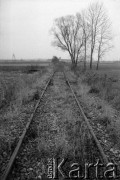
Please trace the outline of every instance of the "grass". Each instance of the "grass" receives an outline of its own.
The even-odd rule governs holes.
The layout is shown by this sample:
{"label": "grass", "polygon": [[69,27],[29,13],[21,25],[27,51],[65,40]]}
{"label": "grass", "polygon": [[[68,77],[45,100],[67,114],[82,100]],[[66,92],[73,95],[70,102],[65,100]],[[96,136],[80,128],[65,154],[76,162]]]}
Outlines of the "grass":
{"label": "grass", "polygon": [[[21,131],[22,128],[24,128],[25,124],[28,121],[24,121],[25,117],[23,116],[28,116],[21,110],[30,111],[30,113],[33,107],[28,105],[31,103],[31,104],[37,100],[39,99],[40,93],[43,88],[45,84],[46,79],[49,77],[49,71],[45,70],[46,69],[41,68],[41,71],[38,71],[31,74],[32,73],[24,73],[12,71],[6,72],[0,72],[0,112],[1,110],[0,117],[0,136],[1,152],[7,151],[5,152],[9,152],[12,150],[15,142],[16,137],[16,133],[19,134],[20,132],[17,133],[18,129]],[[27,110],[25,110],[25,107],[27,107]]]}
{"label": "grass", "polygon": [[120,110],[120,83],[119,79],[116,75],[116,74],[112,73],[114,74],[104,73],[94,72],[94,71],[92,72],[88,71],[87,73],[86,71],[85,77],[83,81],[84,82],[86,83],[91,87],[89,93],[93,93],[96,94],[103,99],[107,101],[115,108],[118,110]]}
{"label": "grass", "polygon": [[[70,91],[67,87],[66,84],[60,86],[57,84],[55,84],[55,80],[52,87],[51,85],[51,89],[53,93],[53,97],[52,100],[50,98],[48,109],[51,108],[48,113],[46,110],[45,116],[41,118],[40,124],[38,128],[38,140],[38,149],[41,154],[42,157],[50,157],[52,153],[53,155],[54,156],[58,158],[68,158],[68,161],[72,161],[72,163],[74,159],[76,161],[80,160],[80,163],[83,164],[85,159],[87,160],[87,151],[86,146],[88,146],[88,141],[90,144],[91,140],[91,137],[86,127],[86,124],[84,123],[81,124],[80,117],[76,114],[76,110],[75,105],[70,102],[74,103],[73,98]],[[71,78],[71,82],[73,80],[74,82],[74,75],[72,80]],[[61,81],[64,82],[64,79]],[[44,108],[43,111],[41,112],[44,112]],[[47,106],[46,109],[47,110]]]}
{"label": "grass", "polygon": [[29,66],[23,71],[25,72],[15,71],[4,71],[0,72],[0,108],[1,108],[6,105],[10,105],[8,104],[12,101],[16,101],[17,104],[23,104],[27,102],[28,101],[32,100],[32,98],[35,98],[38,93],[38,87],[40,82],[38,81],[40,80],[39,77],[46,72],[46,69],[42,67],[41,66],[41,70],[39,66],[39,72],[38,69],[36,66]]}
{"label": "grass", "polygon": [[39,65],[35,64],[32,64],[34,65],[27,63],[29,64],[9,64],[11,65],[7,64],[3,64],[1,65],[0,63],[0,71],[11,72],[12,71],[23,72],[28,73],[32,73],[33,71],[42,70],[40,69],[44,69],[49,66],[48,65],[48,64]]}
{"label": "grass", "polygon": [[90,119],[93,119],[93,123],[95,119],[96,123],[98,123],[110,138],[112,143],[114,144],[114,147],[120,147],[120,120],[119,116],[116,116],[116,113],[119,112],[120,108],[120,80],[119,82],[120,77],[120,73],[118,68],[117,66],[115,70],[115,64],[112,70],[112,67],[103,66],[100,71],[92,70],[90,71],[88,70],[84,73],[80,71],[80,70],[74,73],[75,72],[70,72],[69,75],[70,80],[73,78],[74,74],[78,77],[76,85],[72,85],[75,90],[77,93],[77,95],[80,99],[84,105],[86,110],[88,111],[87,114]]}

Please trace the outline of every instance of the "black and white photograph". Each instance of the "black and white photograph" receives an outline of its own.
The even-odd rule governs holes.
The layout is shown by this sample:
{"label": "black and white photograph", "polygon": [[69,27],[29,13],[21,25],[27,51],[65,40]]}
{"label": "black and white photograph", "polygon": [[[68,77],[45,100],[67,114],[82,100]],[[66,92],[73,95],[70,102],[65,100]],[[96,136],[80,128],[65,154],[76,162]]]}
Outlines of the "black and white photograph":
{"label": "black and white photograph", "polygon": [[100,180],[120,180],[120,0],[0,0],[0,180]]}

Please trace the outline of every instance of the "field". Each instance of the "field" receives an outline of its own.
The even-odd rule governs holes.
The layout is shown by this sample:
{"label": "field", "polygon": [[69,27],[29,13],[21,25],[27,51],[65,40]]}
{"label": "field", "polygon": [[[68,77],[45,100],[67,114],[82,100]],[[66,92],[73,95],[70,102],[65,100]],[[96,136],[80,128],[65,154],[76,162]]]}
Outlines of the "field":
{"label": "field", "polygon": [[115,108],[118,110],[120,110],[120,75],[120,62],[115,62],[110,63],[101,63],[100,66],[99,71],[95,70],[95,65],[94,63],[93,70],[87,70],[83,79],[84,82],[91,86],[90,93],[93,93],[97,95],[103,99],[109,102]]}
{"label": "field", "polygon": [[111,141],[115,146],[113,147],[120,147],[120,96],[120,62],[117,62],[107,63],[104,62],[100,64],[99,69],[100,70],[95,70],[96,65],[94,62],[93,67],[92,71],[91,69],[90,71],[88,67],[86,72],[81,71],[82,67],[80,66],[79,65],[78,69],[74,72],[77,78],[78,87],[76,89],[78,97],[80,97],[80,102],[82,97],[83,101],[83,102],[89,110],[92,113],[96,114],[96,118],[97,122],[103,125],[112,140]]}
{"label": "field", "polygon": [[43,68],[47,66],[49,66],[50,62],[51,61],[44,61],[28,60],[29,61],[25,60],[26,61],[22,60],[13,60],[15,61],[11,60],[4,60],[6,61],[0,60],[0,71],[22,71],[22,72],[30,70],[30,69],[39,70],[43,67]]}
{"label": "field", "polygon": [[[5,60],[7,61],[0,61],[0,107],[4,105],[4,104],[8,104],[11,100],[16,98],[17,94],[18,93],[17,91],[25,88],[29,88],[28,91],[31,90],[32,83],[34,83],[38,75],[34,74],[35,72],[39,72],[39,74],[40,74],[44,73],[46,68],[49,64],[49,62],[31,61],[9,61]],[[32,74],[33,72],[33,76]]]}
{"label": "field", "polygon": [[50,68],[48,67],[48,63],[36,63],[30,62],[18,63],[9,62],[11,63],[0,63],[0,146],[1,144],[0,151],[0,159],[3,159],[3,161],[0,161],[0,175],[4,168],[3,164],[8,160],[6,159],[10,157],[12,151],[13,151],[24,128],[30,115],[33,110],[37,100],[38,100],[42,90],[51,72],[50,73]]}
{"label": "field", "polygon": [[[1,59],[0,64],[0,85],[1,83],[0,90],[0,107],[9,102],[13,99],[15,99],[14,94],[16,94],[17,89],[21,89],[20,85],[24,88],[26,83],[27,88],[29,83],[30,85],[32,80],[34,82],[36,77],[34,73],[40,71],[38,72],[43,73],[48,66],[50,65],[50,61],[36,61],[32,60],[26,61],[18,60],[20,61],[7,61],[9,60],[3,61]],[[94,62],[93,66],[93,70],[89,70],[89,67],[86,68],[88,69],[85,74],[81,73],[80,68],[81,70],[81,66],[80,65],[77,71],[78,76],[82,75],[83,77],[83,81],[89,85],[91,86],[90,94],[91,93],[93,93],[108,101],[111,104],[118,110],[120,110],[120,62],[103,62],[101,63],[98,71],[95,70],[96,65]]]}
{"label": "field", "polygon": [[[30,63],[13,63],[4,65],[4,67],[11,67],[11,69],[0,71],[0,136],[1,152],[0,156],[4,160],[0,164],[1,169],[0,174],[4,171],[4,164],[6,163],[14,149],[31,113],[34,108],[36,103],[39,98],[49,76],[53,70],[52,65],[46,65],[44,66],[39,64],[28,62]],[[120,120],[119,116],[120,104],[120,97],[119,93],[120,89],[120,81],[119,83],[120,75],[120,64],[102,63],[100,67],[99,71],[94,70],[88,70],[85,72],[81,71],[79,66],[76,71],[71,71],[69,64],[65,66],[66,73],[75,92],[81,104],[90,123],[94,127],[94,131],[101,144],[108,148],[110,152],[117,153],[120,146]],[[78,121],[82,118],[78,116],[78,112],[73,101],[71,94],[62,75],[62,72],[58,72],[55,78],[51,83],[50,88],[43,101],[38,114],[37,112],[36,118],[40,124],[36,126],[38,129],[38,136],[34,135],[37,133],[31,133],[31,137],[37,137],[35,143],[37,142],[37,151],[39,151],[39,155],[43,158],[49,157],[53,152],[59,157],[65,157],[67,156],[73,158],[83,158],[82,153],[85,154],[86,142],[89,147],[86,137],[88,130],[83,122],[81,129]],[[61,71],[63,67],[57,64],[55,69]],[[30,149],[28,148],[25,155],[26,158]],[[28,161],[26,161],[26,166],[26,170]],[[17,67],[15,71],[14,67]],[[31,146],[31,140],[29,145]],[[32,148],[30,152],[33,152]],[[34,158],[36,164],[36,160]]]}

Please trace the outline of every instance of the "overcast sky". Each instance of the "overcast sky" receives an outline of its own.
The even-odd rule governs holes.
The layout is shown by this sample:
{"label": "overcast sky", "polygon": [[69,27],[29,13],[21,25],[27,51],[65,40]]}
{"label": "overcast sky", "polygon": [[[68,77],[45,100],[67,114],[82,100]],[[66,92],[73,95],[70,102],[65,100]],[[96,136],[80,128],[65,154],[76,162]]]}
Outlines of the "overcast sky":
{"label": "overcast sky", "polygon": [[[96,0],[0,0],[0,59],[11,59],[14,52],[17,59],[38,58],[52,58],[53,55],[64,58],[69,58],[69,55],[54,47],[52,47],[51,43],[53,39],[49,32],[53,24],[54,19],[61,16],[71,14],[75,14],[83,9],[88,7],[91,2],[95,2]],[[99,0],[99,1],[104,3],[107,13],[111,20],[114,38],[113,44],[115,48],[109,53],[105,56],[105,60],[116,60],[120,59],[120,0]]]}

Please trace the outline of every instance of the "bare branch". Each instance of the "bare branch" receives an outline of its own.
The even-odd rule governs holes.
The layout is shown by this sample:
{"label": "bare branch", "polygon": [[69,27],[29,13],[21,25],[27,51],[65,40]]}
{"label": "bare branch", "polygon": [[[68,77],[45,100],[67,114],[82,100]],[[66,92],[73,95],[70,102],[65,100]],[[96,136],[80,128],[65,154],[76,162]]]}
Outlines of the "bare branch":
{"label": "bare branch", "polygon": [[58,47],[65,51],[69,51],[68,52],[71,58],[72,62],[72,63],[77,64],[78,59],[81,47],[83,46],[83,36],[82,29],[80,25],[76,16],[64,16],[66,17],[62,17],[55,20],[55,22],[54,26],[52,30],[54,36],[54,40],[53,45],[57,46]]}

